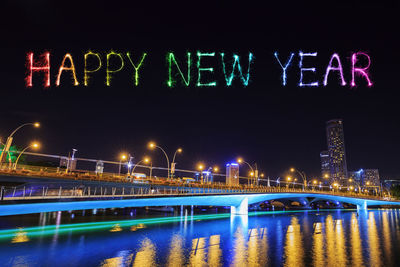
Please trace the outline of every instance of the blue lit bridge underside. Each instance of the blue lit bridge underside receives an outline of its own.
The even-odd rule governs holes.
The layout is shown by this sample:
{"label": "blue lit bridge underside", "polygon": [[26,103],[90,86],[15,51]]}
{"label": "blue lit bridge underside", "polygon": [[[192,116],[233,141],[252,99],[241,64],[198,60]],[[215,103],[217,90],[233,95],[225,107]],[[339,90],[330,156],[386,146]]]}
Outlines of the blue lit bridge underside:
{"label": "blue lit bridge underside", "polygon": [[325,200],[352,204],[357,206],[357,209],[365,210],[368,206],[391,205],[400,205],[400,201],[389,201],[340,196],[318,193],[260,193],[258,194],[243,194],[221,195],[187,196],[165,197],[156,197],[129,199],[80,201],[60,202],[33,203],[15,204],[0,205],[0,216],[26,214],[46,212],[81,210],[96,209],[115,208],[165,206],[187,206],[191,205],[198,206],[231,206],[231,214],[248,215],[248,205],[270,200],[315,198],[315,200]]}

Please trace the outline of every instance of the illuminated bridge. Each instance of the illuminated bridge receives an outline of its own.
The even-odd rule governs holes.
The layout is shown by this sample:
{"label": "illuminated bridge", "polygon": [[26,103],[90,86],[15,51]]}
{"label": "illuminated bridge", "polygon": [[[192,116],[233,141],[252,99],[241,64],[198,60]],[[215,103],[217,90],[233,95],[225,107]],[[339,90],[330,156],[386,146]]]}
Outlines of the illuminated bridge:
{"label": "illuminated bridge", "polygon": [[[289,199],[307,201],[315,201],[322,200],[345,203],[356,205],[358,210],[365,210],[368,206],[391,205],[400,205],[400,201],[386,200],[377,197],[359,196],[353,196],[329,192],[303,191],[279,192],[250,192],[242,191],[234,192],[226,191],[217,192],[217,190],[204,191],[182,190],[178,192],[165,190],[164,192],[150,192],[139,194],[111,195],[92,195],[50,196],[23,196],[5,197],[0,205],[0,216],[47,212],[96,209],[115,208],[142,207],[173,206],[231,206],[231,214],[244,215],[248,215],[248,205],[273,200]],[[35,201],[35,203],[17,203],[23,199],[26,201]],[[5,203],[14,200],[13,204]]]}

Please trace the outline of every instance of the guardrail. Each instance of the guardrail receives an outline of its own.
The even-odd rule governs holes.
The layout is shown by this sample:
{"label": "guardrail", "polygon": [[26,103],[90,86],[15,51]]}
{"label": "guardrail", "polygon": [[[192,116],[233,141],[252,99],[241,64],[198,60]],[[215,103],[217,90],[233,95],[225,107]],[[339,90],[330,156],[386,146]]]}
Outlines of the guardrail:
{"label": "guardrail", "polygon": [[367,199],[376,200],[387,200],[394,201],[393,199],[385,198],[362,194],[337,192],[317,190],[303,190],[294,188],[266,187],[235,189],[214,188],[210,187],[205,188],[193,187],[170,187],[149,185],[133,187],[125,187],[81,186],[66,187],[62,186],[57,187],[53,186],[41,186],[32,184],[31,186],[11,187],[0,187],[0,200],[34,200],[57,199],[105,198],[119,198],[161,196],[175,196],[208,195],[242,194],[279,193],[308,193],[329,195]]}

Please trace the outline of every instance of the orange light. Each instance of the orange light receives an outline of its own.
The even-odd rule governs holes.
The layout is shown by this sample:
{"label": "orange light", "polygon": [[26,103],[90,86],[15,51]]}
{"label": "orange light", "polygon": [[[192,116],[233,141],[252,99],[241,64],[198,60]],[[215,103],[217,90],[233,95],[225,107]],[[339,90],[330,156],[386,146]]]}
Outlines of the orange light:
{"label": "orange light", "polygon": [[36,149],[40,147],[40,144],[37,142],[33,142],[31,145],[32,147]]}
{"label": "orange light", "polygon": [[156,144],[153,142],[149,142],[148,146],[151,150],[152,149],[156,147]]}
{"label": "orange light", "polygon": [[198,168],[200,171],[204,169],[204,165],[203,164],[199,164],[198,167]]}

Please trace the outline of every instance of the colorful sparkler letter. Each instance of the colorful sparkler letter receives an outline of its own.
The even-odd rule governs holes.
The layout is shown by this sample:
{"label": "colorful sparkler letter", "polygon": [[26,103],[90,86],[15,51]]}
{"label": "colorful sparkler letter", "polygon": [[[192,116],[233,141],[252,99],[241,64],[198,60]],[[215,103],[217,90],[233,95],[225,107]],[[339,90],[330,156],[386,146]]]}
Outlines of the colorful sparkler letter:
{"label": "colorful sparkler letter", "polygon": [[[76,72],[73,60],[71,54],[67,53],[64,57],[58,72],[56,83],[56,87],[60,85],[60,78],[63,71],[72,71],[72,76],[74,80],[74,85],[78,87],[79,83],[76,76]],[[65,62],[67,58],[70,62],[70,66],[68,67],[65,66]]]}
{"label": "colorful sparkler letter", "polygon": [[198,73],[197,87],[206,86],[216,86],[216,81],[207,83],[201,83],[201,72],[205,71],[212,72],[214,71],[214,68],[204,68],[200,67],[201,63],[201,57],[210,56],[208,57],[213,57],[215,56],[215,52],[211,53],[202,53],[198,51],[197,53],[198,59],[197,63]]}
{"label": "colorful sparkler letter", "polygon": [[250,51],[249,55],[248,66],[247,75],[246,79],[243,75],[241,66],[239,60],[239,56],[235,54],[233,55],[234,59],[234,61],[232,67],[232,71],[229,77],[226,74],[226,69],[224,59],[224,53],[220,53],[222,58],[222,62],[224,77],[225,75],[226,85],[230,87],[235,76],[234,71],[235,73],[235,67],[237,66],[238,71],[240,75],[241,80],[244,86],[247,86],[249,82],[250,78],[250,67],[253,59],[253,55]]}
{"label": "colorful sparkler letter", "polygon": [[318,81],[306,84],[303,83],[303,72],[308,71],[314,72],[317,70],[314,68],[303,68],[303,57],[308,56],[313,56],[313,57],[317,56],[317,52],[311,53],[304,53],[300,51],[299,53],[300,59],[299,63],[300,73],[300,78],[299,85],[300,87],[309,86],[318,86]]}
{"label": "colorful sparkler letter", "polygon": [[129,52],[126,53],[128,58],[130,62],[134,68],[135,70],[135,76],[134,74],[135,80],[135,86],[138,86],[139,82],[139,74],[138,72],[140,68],[141,67],[144,60],[147,55],[147,53],[143,53],[142,57],[140,61],[137,66],[134,64],[132,60]]}
{"label": "colorful sparkler letter", "polygon": [[[107,63],[106,70],[106,85],[109,86],[110,86],[111,82],[111,74],[114,73],[118,72],[122,70],[124,66],[124,61],[121,53],[115,53],[113,50],[106,55],[106,65]],[[118,69],[110,70],[110,58],[113,56],[119,57],[120,61],[121,61],[121,65]]]}
{"label": "colorful sparkler letter", "polygon": [[191,53],[189,52],[187,52],[187,76],[186,80],[185,77],[180,68],[177,62],[173,53],[171,51],[168,55],[167,59],[168,61],[168,75],[169,73],[167,84],[169,87],[173,87],[175,83],[175,82],[172,77],[172,64],[175,64],[176,67],[180,76],[181,76],[183,83],[187,86],[189,86],[190,82],[190,78],[191,60]]}
{"label": "colorful sparkler letter", "polygon": [[42,59],[36,64],[34,64],[33,59],[33,53],[31,52],[32,53],[28,53],[27,58],[28,58],[29,74],[26,78],[26,83],[27,87],[31,87],[33,86],[32,75],[33,77],[33,72],[44,72],[44,87],[49,87],[50,85],[50,53],[48,52],[43,53],[40,57]]}
{"label": "colorful sparkler letter", "polygon": [[[356,86],[355,79],[355,73],[357,73],[364,77],[367,81],[369,87],[371,87],[373,85],[369,77],[368,70],[370,66],[371,62],[369,55],[363,52],[356,52],[358,53],[353,53],[352,58],[352,77],[351,86],[354,87]],[[368,61],[368,63],[366,67],[360,68],[362,67],[357,67],[355,66],[357,62],[357,57],[358,55],[362,55],[366,57]]]}
{"label": "colorful sparkler letter", "polygon": [[[323,84],[325,85],[323,86],[327,86],[328,82],[328,78],[330,70],[331,71],[338,71],[340,72],[341,84],[343,86],[347,85],[346,84],[343,74],[343,70],[339,55],[335,53],[334,53],[331,58],[327,68],[326,71]],[[338,65],[337,67],[333,67],[333,60],[336,59]]]}
{"label": "colorful sparkler letter", "polygon": [[[98,71],[102,67],[102,63],[101,58],[99,53],[94,53],[90,51],[84,55],[84,86],[88,86],[89,73],[93,73]],[[97,58],[98,60],[98,66],[97,68],[93,70],[89,70],[87,69],[88,65],[88,58],[89,56],[93,56]]]}
{"label": "colorful sparkler letter", "polygon": [[286,71],[290,64],[294,55],[294,53],[291,53],[291,54],[288,61],[286,63],[284,67],[278,57],[278,53],[276,52],[275,51],[274,55],[277,60],[283,71],[282,76],[282,83],[284,87],[286,84],[287,77],[286,72]]}

